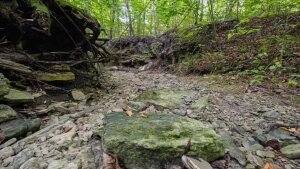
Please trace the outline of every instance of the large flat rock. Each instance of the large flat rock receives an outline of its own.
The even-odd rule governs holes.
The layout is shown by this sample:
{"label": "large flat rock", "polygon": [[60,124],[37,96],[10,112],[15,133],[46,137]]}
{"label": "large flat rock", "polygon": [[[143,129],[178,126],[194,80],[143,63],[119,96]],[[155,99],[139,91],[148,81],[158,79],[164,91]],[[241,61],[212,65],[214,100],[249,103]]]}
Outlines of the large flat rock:
{"label": "large flat rock", "polygon": [[100,135],[102,135],[104,152],[116,154],[121,161],[125,164],[126,168],[142,169],[146,168],[151,169],[163,168],[163,166],[175,160],[179,160],[183,154],[184,150],[184,145],[188,143],[191,139],[191,147],[188,155],[193,156],[200,157],[206,160],[211,161],[216,159],[224,155],[224,146],[218,135],[212,129],[208,128],[200,122],[189,118],[171,114],[165,114],[151,113],[145,118],[141,118],[136,114],[131,117],[127,116],[125,112],[108,114],[105,119],[106,124]]}
{"label": "large flat rock", "polygon": [[148,91],[143,93],[136,98],[135,97],[135,101],[143,102],[144,103],[148,103],[160,106],[167,108],[176,108],[180,107],[180,105],[184,104],[185,101],[184,100],[185,97],[191,97],[195,95],[195,92],[191,90],[177,90],[164,89],[160,90]]}
{"label": "large flat rock", "polygon": [[14,89],[10,89],[8,94],[4,96],[4,100],[8,102],[9,103],[14,104],[25,103],[29,103],[34,101],[34,97],[29,93],[25,91],[22,91]]}
{"label": "large flat rock", "polygon": [[14,120],[4,123],[0,124],[0,128],[4,131],[5,135],[5,140],[8,140],[12,138],[21,138],[27,135],[28,132],[34,132],[38,130],[39,130],[41,123],[41,119],[37,118],[38,119],[20,119]]}

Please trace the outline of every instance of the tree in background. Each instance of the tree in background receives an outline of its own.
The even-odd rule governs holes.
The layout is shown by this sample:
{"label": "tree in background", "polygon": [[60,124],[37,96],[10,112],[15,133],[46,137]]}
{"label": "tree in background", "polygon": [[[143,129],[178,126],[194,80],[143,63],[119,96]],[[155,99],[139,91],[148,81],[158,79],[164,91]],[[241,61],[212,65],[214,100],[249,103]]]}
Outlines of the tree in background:
{"label": "tree in background", "polygon": [[285,14],[293,12],[298,12],[300,8],[300,0],[215,0],[92,0],[88,1],[76,0],[64,0],[70,2],[87,11],[98,19],[108,31],[109,37],[114,38],[129,36],[158,35],[170,29],[177,27],[187,27],[192,25],[196,25],[226,20],[237,19],[241,20],[256,16],[263,16],[281,14]]}

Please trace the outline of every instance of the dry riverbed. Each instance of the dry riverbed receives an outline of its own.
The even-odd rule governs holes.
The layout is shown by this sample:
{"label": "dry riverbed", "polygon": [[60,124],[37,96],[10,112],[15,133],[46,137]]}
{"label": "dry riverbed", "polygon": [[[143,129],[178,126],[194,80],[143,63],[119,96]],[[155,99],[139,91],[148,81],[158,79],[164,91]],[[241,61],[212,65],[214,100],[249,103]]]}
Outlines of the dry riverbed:
{"label": "dry riverbed", "polygon": [[[159,72],[117,71],[111,71],[111,80],[116,86],[107,92],[103,91],[84,92],[85,96],[79,91],[72,92],[77,101],[54,102],[43,111],[54,112],[42,118],[42,126],[40,130],[33,133],[29,133],[27,137],[19,140],[12,138],[0,145],[0,168],[7,169],[35,169],[43,168],[54,169],[67,168],[71,169],[90,168],[102,168],[102,146],[100,137],[106,136],[99,134],[105,123],[105,115],[124,111],[125,115],[139,115],[146,119],[149,112],[173,114],[179,117],[194,119],[214,130],[220,137],[224,145],[224,149],[231,156],[229,166],[232,169],[245,168],[249,169],[260,168],[269,162],[285,169],[293,169],[300,168],[300,161],[299,134],[296,127],[300,121],[300,114],[298,105],[288,99],[295,96],[288,97],[281,93],[267,92],[258,88],[250,87],[242,83],[229,82],[224,83],[224,79],[211,76],[203,77],[192,76],[188,77],[180,77],[171,74]],[[225,162],[222,157],[211,163],[221,167]],[[274,124],[284,124],[290,126],[274,126]],[[126,107],[132,107],[130,114]]]}

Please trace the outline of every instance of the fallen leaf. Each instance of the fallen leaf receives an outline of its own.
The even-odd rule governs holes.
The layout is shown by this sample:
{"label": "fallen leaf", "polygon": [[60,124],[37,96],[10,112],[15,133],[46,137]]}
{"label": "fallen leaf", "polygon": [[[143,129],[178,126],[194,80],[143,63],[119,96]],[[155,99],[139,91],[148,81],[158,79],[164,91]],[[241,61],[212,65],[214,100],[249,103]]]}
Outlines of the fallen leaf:
{"label": "fallen leaf", "polygon": [[148,117],[146,115],[142,113],[142,114],[139,115],[139,117],[146,118]]}
{"label": "fallen leaf", "polygon": [[133,112],[131,111],[126,111],[127,115],[131,117],[133,114]]}
{"label": "fallen leaf", "polygon": [[266,163],[263,169],[280,169],[282,168],[278,166],[278,165],[270,163]]}
{"label": "fallen leaf", "polygon": [[71,127],[65,127],[64,129],[63,127],[64,133],[70,132],[69,131],[73,128]]}
{"label": "fallen leaf", "polygon": [[104,153],[103,154],[103,169],[122,169],[119,165],[117,156],[115,155],[111,155]]}
{"label": "fallen leaf", "polygon": [[131,111],[133,109],[131,107],[125,104],[125,105],[122,106],[122,109],[125,111]]}

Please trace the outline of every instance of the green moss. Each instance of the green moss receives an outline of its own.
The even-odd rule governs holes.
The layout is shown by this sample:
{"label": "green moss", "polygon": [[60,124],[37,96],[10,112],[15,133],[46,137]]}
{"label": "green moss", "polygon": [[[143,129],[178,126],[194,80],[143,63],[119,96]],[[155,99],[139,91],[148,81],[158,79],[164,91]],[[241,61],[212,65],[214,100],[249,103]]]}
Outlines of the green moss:
{"label": "green moss", "polygon": [[51,19],[50,12],[47,6],[40,1],[42,0],[30,0],[30,2],[31,6],[35,8],[36,11],[35,12],[34,18],[35,18],[41,27],[48,28],[50,30],[51,23]]}
{"label": "green moss", "polygon": [[75,74],[71,72],[57,73],[49,73],[41,72],[37,72],[36,75],[37,79],[41,80],[42,81],[74,81],[75,79]]}
{"label": "green moss", "polygon": [[171,114],[159,114],[153,113],[147,114],[148,118],[139,118],[138,114],[136,114],[131,117],[127,116],[125,112],[118,113],[113,113],[106,116],[106,124],[104,128],[103,143],[105,151],[115,154],[124,162],[127,168],[137,168],[135,167],[153,169],[159,168],[175,159],[180,159],[183,152],[183,145],[187,143],[190,138],[192,144],[191,149],[188,155],[200,157],[209,161],[214,160],[224,155],[224,149],[223,144],[213,130],[206,127],[199,121]]}
{"label": "green moss", "polygon": [[27,103],[33,102],[34,101],[34,97],[29,93],[25,91],[21,91],[14,89],[10,89],[8,94],[4,96],[4,100],[12,104]]}
{"label": "green moss", "polygon": [[136,101],[153,104],[169,108],[170,107],[177,107],[181,105],[184,101],[182,98],[185,96],[191,96],[193,95],[193,91],[191,90],[179,90],[175,91],[173,90],[169,90],[165,89],[167,90],[163,90],[149,91],[144,93],[138,96],[134,101]]}
{"label": "green moss", "polygon": [[46,5],[45,5],[40,1],[42,0],[31,0],[31,4],[36,10],[44,13],[48,15],[49,16],[50,16],[49,11]]}
{"label": "green moss", "polygon": [[254,33],[260,32],[261,30],[262,29],[254,28],[250,29],[242,28],[238,28],[230,31],[229,32],[227,36],[228,40],[230,40],[238,36],[242,36],[247,35]]}

